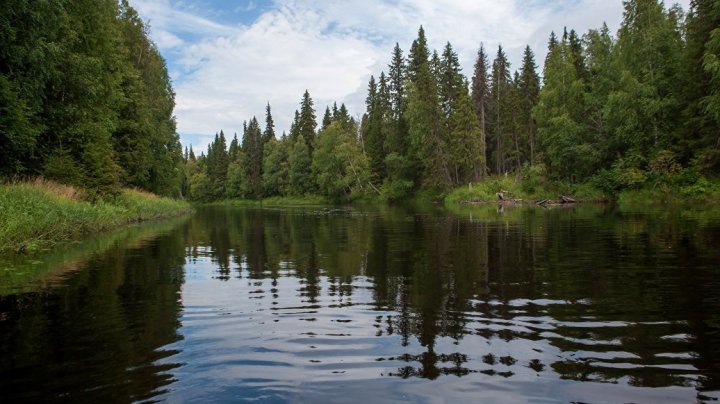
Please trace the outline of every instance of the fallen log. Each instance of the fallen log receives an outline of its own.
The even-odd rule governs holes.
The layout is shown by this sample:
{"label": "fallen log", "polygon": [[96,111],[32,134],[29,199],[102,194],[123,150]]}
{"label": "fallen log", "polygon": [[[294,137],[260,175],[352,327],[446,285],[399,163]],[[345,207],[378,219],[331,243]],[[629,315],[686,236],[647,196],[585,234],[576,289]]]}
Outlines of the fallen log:
{"label": "fallen log", "polygon": [[550,200],[548,199],[545,199],[537,201],[534,203],[539,206],[544,206],[550,202]]}
{"label": "fallen log", "polygon": [[559,197],[559,203],[563,204],[576,203],[576,200],[573,198],[567,196],[561,195]]}

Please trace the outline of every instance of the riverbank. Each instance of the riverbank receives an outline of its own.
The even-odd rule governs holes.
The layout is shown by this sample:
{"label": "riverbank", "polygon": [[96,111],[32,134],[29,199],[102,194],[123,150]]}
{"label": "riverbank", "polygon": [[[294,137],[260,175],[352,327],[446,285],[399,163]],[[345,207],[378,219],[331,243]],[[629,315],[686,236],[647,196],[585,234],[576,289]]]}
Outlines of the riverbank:
{"label": "riverbank", "polygon": [[91,203],[86,200],[83,191],[74,187],[43,180],[36,180],[31,182],[0,184],[0,253],[27,253],[49,248],[60,243],[76,240],[91,234],[105,231],[133,223],[181,215],[192,211],[190,205],[183,201],[159,197],[153,194],[133,189],[123,189],[117,196],[101,202]]}
{"label": "riverbank", "polygon": [[638,187],[609,191],[601,189],[596,183],[572,183],[516,179],[512,176],[494,176],[482,182],[454,189],[444,196],[443,201],[446,205],[451,205],[503,203],[510,204],[531,205],[546,201],[550,203],[558,203],[561,196],[565,196],[579,203],[597,203],[614,202],[627,205],[663,205],[667,204],[678,205],[708,205],[720,202],[720,181],[707,179],[703,177],[691,184],[653,183]]}
{"label": "riverbank", "polygon": [[694,205],[703,206],[720,202],[720,179],[710,179],[700,176],[692,181],[649,181],[641,186],[608,189],[599,181],[576,183],[549,180],[533,176],[525,177],[510,175],[508,176],[491,176],[480,182],[470,184],[450,190],[436,189],[424,189],[416,191],[414,195],[404,200],[391,202],[380,195],[372,194],[350,201],[338,202],[319,195],[271,197],[257,200],[251,199],[231,199],[204,203],[200,205],[219,206],[264,206],[271,207],[332,206],[340,204],[350,204],[358,206],[367,206],[391,204],[432,205],[443,204],[447,206],[454,206],[480,204],[531,205],[546,206],[571,202],[582,203],[616,203],[626,205]]}
{"label": "riverbank", "polygon": [[271,197],[257,200],[249,199],[230,199],[206,203],[201,205],[208,206],[266,206],[281,207],[285,206],[289,207],[296,206],[324,206],[333,205],[333,202],[324,197],[311,195],[312,196],[299,196]]}
{"label": "riverbank", "polygon": [[598,203],[611,201],[614,197],[589,184],[554,183],[525,180],[518,180],[513,176],[493,176],[482,182],[472,184],[452,190],[444,199],[445,204],[453,205],[464,204],[481,204],[502,202],[512,204],[534,204],[542,201],[557,202],[561,194],[578,202],[594,202]]}

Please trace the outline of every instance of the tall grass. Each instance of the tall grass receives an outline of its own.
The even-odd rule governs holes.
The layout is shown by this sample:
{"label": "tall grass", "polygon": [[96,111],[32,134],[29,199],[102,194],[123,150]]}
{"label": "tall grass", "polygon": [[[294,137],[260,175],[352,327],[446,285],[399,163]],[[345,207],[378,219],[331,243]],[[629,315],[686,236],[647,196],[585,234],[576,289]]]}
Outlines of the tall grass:
{"label": "tall grass", "polygon": [[175,215],[189,211],[189,206],[184,202],[160,197],[137,190],[124,189],[117,197],[94,203],[86,202],[84,191],[73,187],[39,179],[34,181],[6,184],[0,184],[0,252],[30,252],[49,247],[55,244],[79,238],[89,234],[104,231],[134,222]]}

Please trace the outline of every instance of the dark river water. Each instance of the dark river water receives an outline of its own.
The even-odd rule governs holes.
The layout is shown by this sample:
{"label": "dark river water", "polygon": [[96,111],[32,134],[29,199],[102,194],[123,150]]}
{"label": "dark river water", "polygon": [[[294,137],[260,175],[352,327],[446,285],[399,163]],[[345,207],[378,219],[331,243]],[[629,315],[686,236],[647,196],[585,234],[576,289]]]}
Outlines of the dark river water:
{"label": "dark river water", "polygon": [[489,206],[454,211],[393,208],[343,209],[200,208],[192,217],[127,229],[37,257],[0,259],[0,402],[233,402],[249,400],[261,402],[713,402],[720,398],[720,212],[674,210],[634,211],[602,206],[586,206],[569,209],[516,208],[503,210]]}

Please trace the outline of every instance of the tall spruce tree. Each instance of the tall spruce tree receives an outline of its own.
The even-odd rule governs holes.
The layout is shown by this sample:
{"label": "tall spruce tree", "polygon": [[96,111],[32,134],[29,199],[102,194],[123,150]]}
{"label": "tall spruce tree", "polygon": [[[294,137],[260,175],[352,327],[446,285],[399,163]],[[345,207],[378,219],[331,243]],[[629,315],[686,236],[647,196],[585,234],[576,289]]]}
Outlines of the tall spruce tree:
{"label": "tall spruce tree", "polygon": [[510,74],[510,65],[502,46],[499,46],[496,56],[492,66],[491,84],[490,89],[491,96],[489,106],[489,134],[491,138],[490,146],[488,147],[495,173],[505,173],[509,168],[506,161],[507,149],[510,145],[507,139],[510,135],[511,127],[511,109],[509,106],[511,99],[512,80]]}
{"label": "tall spruce tree", "polygon": [[266,106],[265,127],[262,137],[262,143],[265,144],[272,139],[276,138],[275,130],[275,126],[271,111],[271,107],[268,102]]}
{"label": "tall spruce tree", "polygon": [[472,96],[474,109],[478,117],[480,125],[479,142],[480,153],[483,164],[475,167],[475,177],[481,179],[487,174],[487,150],[486,143],[487,125],[486,125],[491,95],[490,93],[488,71],[488,59],[485,53],[483,44],[481,42],[474,68],[474,73],[472,79]]}
{"label": "tall spruce tree", "polygon": [[416,184],[431,186],[445,186],[450,185],[452,181],[447,146],[441,132],[442,116],[438,96],[437,81],[431,70],[430,62],[428,58],[429,53],[423,28],[420,27],[417,39],[413,42],[408,63],[409,69],[410,85],[408,89],[407,108],[405,114],[409,129],[410,147],[410,156],[419,169],[417,173],[421,174],[416,180]]}
{"label": "tall spruce tree", "polygon": [[326,129],[333,121],[329,106],[327,106],[325,112],[323,116],[321,127],[321,131]]}
{"label": "tall spruce tree", "polygon": [[317,125],[315,111],[313,107],[314,104],[307,89],[302,98],[297,130],[299,134],[305,142],[310,154],[313,151]]}
{"label": "tall spruce tree", "polygon": [[247,196],[251,198],[260,198],[263,194],[263,183],[262,178],[263,160],[263,143],[262,134],[259,123],[254,116],[248,125],[247,129],[243,137],[242,144],[242,149],[245,159],[244,164],[245,176],[247,180]]}
{"label": "tall spruce tree", "polygon": [[528,45],[524,51],[522,66],[520,72],[518,86],[518,94],[520,98],[519,107],[519,121],[527,143],[529,164],[535,164],[535,157],[537,137],[537,129],[532,113],[533,108],[537,105],[540,89],[540,81],[533,52]]}

